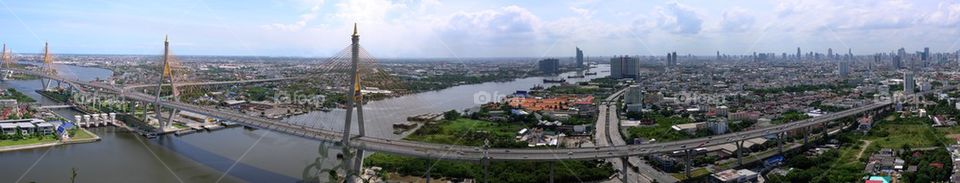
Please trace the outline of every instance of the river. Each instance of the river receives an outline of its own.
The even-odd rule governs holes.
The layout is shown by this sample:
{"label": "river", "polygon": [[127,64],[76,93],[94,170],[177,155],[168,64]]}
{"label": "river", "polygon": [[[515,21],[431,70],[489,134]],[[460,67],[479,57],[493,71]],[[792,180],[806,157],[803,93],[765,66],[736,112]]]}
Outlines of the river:
{"label": "river", "polygon": [[[319,157],[318,148],[321,142],[264,130],[246,130],[242,128],[232,128],[210,132],[197,133],[183,136],[164,136],[154,139],[147,139],[124,130],[112,127],[90,129],[103,139],[99,142],[58,146],[0,153],[0,182],[66,182],[70,180],[71,168],[77,168],[78,182],[136,182],[141,183],[162,182],[300,182],[304,169]],[[437,91],[427,92],[370,102],[364,106],[367,135],[388,138],[401,138],[393,133],[392,124],[403,121],[409,116],[455,109],[460,110],[477,106],[477,101],[484,102],[496,97],[506,95],[538,85],[550,86],[556,84],[542,84],[543,77],[530,77],[507,82],[492,82],[457,86]],[[344,110],[335,110],[328,112],[313,112],[288,118],[286,122],[335,130],[343,129]],[[61,75],[87,81],[99,78],[107,78],[113,73],[109,70],[97,68],[63,65],[58,68]],[[45,105],[55,103],[33,92],[41,87],[39,80],[23,81],[4,81],[0,87],[17,89]],[[575,72],[564,73],[559,76],[570,82],[584,81],[609,75],[607,64],[589,70],[598,74],[582,78],[565,78]],[[70,118],[78,112],[64,109],[55,111]],[[324,163],[329,166],[337,163]]]}

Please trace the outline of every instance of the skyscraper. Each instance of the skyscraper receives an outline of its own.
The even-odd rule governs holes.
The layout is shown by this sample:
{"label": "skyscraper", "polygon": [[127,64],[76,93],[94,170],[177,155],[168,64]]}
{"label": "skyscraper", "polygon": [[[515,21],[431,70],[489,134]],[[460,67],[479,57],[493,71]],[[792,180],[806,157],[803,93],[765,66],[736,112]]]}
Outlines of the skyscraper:
{"label": "skyscraper", "polygon": [[903,85],[905,95],[913,94],[915,87],[914,73],[910,72],[905,72],[904,75],[904,87]]}
{"label": "skyscraper", "polygon": [[673,61],[674,62],[672,54],[669,51],[666,56],[666,64],[668,67],[672,67],[674,65]]}
{"label": "skyscraper", "polygon": [[894,55],[892,61],[892,66],[894,70],[902,69],[902,57],[898,55]]}
{"label": "skyscraper", "polygon": [[798,47],[797,50],[796,55],[796,59],[799,60],[797,61],[802,60],[802,56],[800,47]]}
{"label": "skyscraper", "polygon": [[852,53],[852,49],[848,48],[848,52],[843,58],[848,60],[849,61],[853,60],[854,55]]}
{"label": "skyscraper", "polygon": [[551,58],[549,59],[544,59],[539,61],[539,67],[541,72],[545,74],[558,74],[559,72],[559,61],[560,60]]}
{"label": "skyscraper", "polygon": [[672,57],[671,55],[672,59],[671,66],[675,66],[678,65],[678,59],[677,54],[676,52],[672,52]]}
{"label": "skyscraper", "polygon": [[848,77],[849,73],[849,62],[847,61],[840,61],[839,66],[838,72],[840,76],[840,77],[844,78]]}
{"label": "skyscraper", "polygon": [[584,67],[583,60],[583,53],[581,49],[578,48],[580,47],[576,47],[576,67],[580,68]]}
{"label": "skyscraper", "polygon": [[925,61],[929,61],[930,60],[929,57],[929,47],[925,47],[924,50],[924,51],[921,56],[921,60]]}
{"label": "skyscraper", "polygon": [[632,58],[628,56],[624,55],[625,56],[614,56],[610,61],[610,67],[611,71],[610,77],[614,79],[631,78],[636,78],[639,73],[639,60],[636,58]]}
{"label": "skyscraper", "polygon": [[829,59],[833,59],[833,52],[832,48],[828,48],[827,58]]}

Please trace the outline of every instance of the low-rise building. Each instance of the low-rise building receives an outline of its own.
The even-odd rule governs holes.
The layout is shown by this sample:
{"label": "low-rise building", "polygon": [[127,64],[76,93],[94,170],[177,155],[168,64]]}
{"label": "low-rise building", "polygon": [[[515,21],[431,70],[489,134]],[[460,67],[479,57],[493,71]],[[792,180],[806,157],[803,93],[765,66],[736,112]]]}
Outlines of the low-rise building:
{"label": "low-rise building", "polygon": [[731,169],[711,174],[711,178],[710,182],[719,183],[730,183],[751,182],[757,182],[759,174],[750,170],[745,169],[735,170]]}

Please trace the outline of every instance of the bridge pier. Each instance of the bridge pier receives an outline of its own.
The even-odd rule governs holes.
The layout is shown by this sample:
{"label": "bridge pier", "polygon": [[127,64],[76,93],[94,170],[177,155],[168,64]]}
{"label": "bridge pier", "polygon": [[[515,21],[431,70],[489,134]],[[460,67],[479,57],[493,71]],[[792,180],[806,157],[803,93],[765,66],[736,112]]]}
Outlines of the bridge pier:
{"label": "bridge pier", "polygon": [[735,142],[737,147],[736,151],[737,155],[737,163],[738,167],[743,166],[742,161],[742,148],[744,142],[742,139],[736,142]]}
{"label": "bridge pier", "polygon": [[139,105],[140,103],[143,107],[142,111],[142,115],[141,119],[146,123],[148,123],[149,122],[147,117],[148,117],[147,111],[149,110],[148,108],[149,106],[145,104],[147,103],[142,102],[138,102]]}
{"label": "bridge pier", "polygon": [[[685,154],[684,161],[684,175],[688,178],[692,177],[691,176],[691,171],[692,163],[691,159],[690,150],[688,149],[689,150],[684,150]],[[738,162],[739,160],[739,155],[738,157]],[[739,149],[738,147],[738,151],[739,153]]]}
{"label": "bridge pier", "polygon": [[808,143],[809,137],[809,131],[810,133],[809,127],[804,127],[803,130],[803,142],[805,147]]}
{"label": "bridge pier", "polygon": [[430,183],[431,179],[431,175],[430,172],[432,168],[432,166],[431,166],[429,167],[428,167],[425,173],[426,181],[426,183]]}
{"label": "bridge pier", "polygon": [[549,181],[550,183],[554,183],[555,171],[554,173],[555,165],[557,163],[553,162],[550,162],[549,177]]}
{"label": "bridge pier", "polygon": [[627,164],[628,164],[627,159],[626,157],[622,157],[620,158],[621,160],[621,182],[624,183],[629,183],[628,176],[629,178],[629,170]]}
{"label": "bridge pier", "polygon": [[830,122],[825,122],[827,123],[823,123],[822,132],[823,133],[822,138],[821,137],[822,142],[826,142],[828,140],[829,130],[828,123]]}
{"label": "bridge pier", "polygon": [[781,132],[779,133],[778,134],[778,152],[781,156],[784,155],[783,152],[783,147],[785,139],[784,137],[787,135],[783,134],[786,132]]}
{"label": "bridge pier", "polygon": [[481,160],[482,169],[483,173],[483,183],[489,183],[489,174],[488,170],[489,166],[489,157],[488,153],[489,145],[489,140],[485,138],[483,147],[483,156]]}

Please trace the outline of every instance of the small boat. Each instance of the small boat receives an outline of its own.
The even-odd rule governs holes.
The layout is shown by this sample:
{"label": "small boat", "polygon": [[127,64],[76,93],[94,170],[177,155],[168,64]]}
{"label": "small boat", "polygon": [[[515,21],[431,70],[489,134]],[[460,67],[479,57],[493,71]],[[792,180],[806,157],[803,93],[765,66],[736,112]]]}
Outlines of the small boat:
{"label": "small boat", "polygon": [[568,78],[583,78],[586,76],[582,75],[573,75],[571,76],[566,77]]}
{"label": "small boat", "polygon": [[543,79],[543,82],[546,83],[563,83],[567,80],[563,79]]}
{"label": "small boat", "polygon": [[595,72],[588,72],[583,75],[597,75],[597,73]]}

